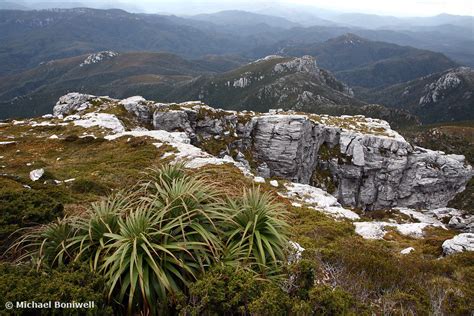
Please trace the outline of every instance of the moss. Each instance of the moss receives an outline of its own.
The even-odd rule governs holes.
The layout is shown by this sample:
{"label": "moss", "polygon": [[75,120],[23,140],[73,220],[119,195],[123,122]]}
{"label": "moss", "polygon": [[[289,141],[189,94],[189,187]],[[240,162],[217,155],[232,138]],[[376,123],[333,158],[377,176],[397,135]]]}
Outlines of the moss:
{"label": "moss", "polygon": [[232,132],[228,135],[220,136],[218,139],[211,137],[207,139],[200,138],[198,146],[202,149],[211,154],[215,156],[219,156],[223,152],[229,153],[231,146],[237,139],[236,137],[232,136]]}
{"label": "moss", "polygon": [[96,98],[89,101],[89,102],[92,106],[97,108],[98,107],[104,104],[104,103],[109,101],[108,99],[102,98]]}
{"label": "moss", "polygon": [[364,134],[369,134],[381,136],[390,136],[383,127],[379,127],[371,126],[363,116],[348,116],[344,117],[338,116],[319,115],[313,114],[308,114],[310,119],[317,123],[323,124],[329,126],[337,127],[343,129],[358,132]]}
{"label": "moss", "polygon": [[340,145],[339,144],[331,147],[328,143],[323,143],[320,147],[318,153],[319,160],[322,161],[328,162],[334,159],[337,159],[339,165],[340,164],[345,164],[351,161],[350,157],[342,153],[340,149]]}
{"label": "moss", "polygon": [[239,114],[237,117],[237,122],[242,125],[246,125],[247,124],[251,121],[254,116],[249,113],[248,114],[240,113]]}
{"label": "moss", "polygon": [[77,179],[72,183],[71,188],[71,190],[77,193],[85,194],[104,195],[108,194],[110,190],[104,185],[99,182],[92,180],[84,178],[79,178],[81,179]]}
{"label": "moss", "polygon": [[327,170],[321,169],[317,167],[313,172],[311,179],[311,185],[318,187],[323,189],[331,194],[335,193],[337,189],[337,182],[335,182],[332,175],[329,170]]}
{"label": "moss", "polygon": [[221,119],[227,116],[231,115],[231,113],[223,110],[212,110],[207,108],[203,106],[202,106],[198,108],[197,115],[196,117],[198,121],[201,120],[210,119],[208,118],[215,119]]}

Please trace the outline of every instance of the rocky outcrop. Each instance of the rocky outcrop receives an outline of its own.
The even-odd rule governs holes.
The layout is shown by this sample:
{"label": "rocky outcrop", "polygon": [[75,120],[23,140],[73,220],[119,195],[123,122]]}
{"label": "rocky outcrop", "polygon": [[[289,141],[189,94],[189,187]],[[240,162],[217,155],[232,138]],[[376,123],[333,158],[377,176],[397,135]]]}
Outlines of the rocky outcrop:
{"label": "rocky outcrop", "polygon": [[439,102],[441,100],[448,94],[459,87],[462,83],[462,79],[460,78],[460,74],[470,72],[473,70],[468,67],[460,67],[456,69],[453,69],[442,76],[435,82],[430,83],[430,84],[425,86],[425,95],[420,98],[419,104],[423,106],[427,105],[427,104]]}
{"label": "rocky outcrop", "polygon": [[88,102],[97,97],[92,95],[77,93],[70,93],[61,97],[60,97],[53,110],[53,114],[56,116],[63,115],[63,116],[76,113],[85,110],[92,105]]}
{"label": "rocky outcrop", "polygon": [[[412,146],[381,121],[348,117],[332,122],[321,122],[307,115],[285,114],[254,115],[247,124],[242,124],[236,128],[238,139],[227,144],[227,150],[224,154],[232,154],[232,148],[242,152],[250,152],[253,163],[266,165],[264,176],[279,177],[305,184],[314,183],[318,173],[330,174],[329,179],[335,188],[334,194],[343,205],[358,207],[364,209],[376,209],[403,206],[417,208],[433,208],[442,207],[458,193],[464,189],[466,183],[472,176],[471,167],[465,164],[464,156],[450,155]],[[223,137],[223,131],[233,129],[240,115],[232,114],[217,119],[215,115],[202,116],[194,122],[190,121],[182,126],[187,129],[195,127],[194,132],[199,136],[202,131],[202,126],[207,126],[205,134],[214,137]]]}
{"label": "rocky outcrop", "polygon": [[[156,129],[172,132],[186,132],[194,144],[221,157],[230,156],[244,164],[252,166],[257,174],[264,177],[277,177],[304,184],[310,184],[321,187],[333,194],[342,205],[368,210],[390,208],[398,206],[414,208],[443,208],[458,192],[462,191],[472,175],[472,169],[460,155],[450,155],[413,146],[407,142],[384,121],[357,116],[332,117],[276,111],[264,114],[217,110],[197,102],[174,104],[146,104],[148,114],[142,115],[139,106],[145,104],[142,99],[126,110],[146,121]],[[55,107],[55,114],[65,107],[62,102]],[[68,99],[83,103],[83,98],[75,96]],[[81,108],[73,104],[68,101],[67,109]]]}

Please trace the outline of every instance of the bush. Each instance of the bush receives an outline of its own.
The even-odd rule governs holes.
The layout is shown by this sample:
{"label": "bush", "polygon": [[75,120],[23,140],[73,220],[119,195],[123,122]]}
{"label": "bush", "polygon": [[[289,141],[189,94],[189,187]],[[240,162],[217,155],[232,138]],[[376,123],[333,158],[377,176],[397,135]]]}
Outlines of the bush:
{"label": "bush", "polygon": [[328,286],[323,285],[321,286],[317,286],[312,289],[309,294],[310,298],[310,303],[313,313],[317,315],[344,315],[355,314],[351,310],[355,302],[353,298],[350,294],[339,288],[332,288]]}
{"label": "bush", "polygon": [[51,222],[53,220],[58,217],[62,217],[64,208],[62,204],[55,199],[45,193],[32,190],[22,190],[20,191],[8,191],[0,193],[0,249],[3,253],[8,244],[8,237],[18,229]]}
{"label": "bush", "polygon": [[77,179],[72,183],[71,188],[74,192],[84,194],[92,194],[99,195],[103,196],[108,194],[109,193],[109,189],[105,186],[95,181],[88,179],[84,178],[81,178]]}
{"label": "bush", "polygon": [[258,189],[254,188],[244,192],[243,196],[235,201],[231,200],[227,211],[229,215],[229,219],[224,228],[226,236],[225,252],[225,259],[233,261],[237,260],[248,266],[265,274],[272,274],[276,272],[271,265],[282,263],[285,259],[285,255],[284,251],[288,245],[287,233],[288,227],[286,221],[286,213],[283,207],[275,202],[268,193],[261,193]]}
{"label": "bush", "polygon": [[[288,315],[292,311],[292,307],[293,301],[287,293],[273,283],[269,283],[260,294],[258,298],[251,303],[249,308],[250,312],[254,315]],[[301,309],[294,308],[297,309],[296,315],[303,315]]]}
{"label": "bush", "polygon": [[[100,275],[93,273],[85,266],[76,264],[50,271],[46,273],[33,271],[26,266],[16,266],[9,264],[0,264],[0,294],[0,306],[4,307],[5,302],[26,301],[46,302],[50,301],[73,302],[71,301],[81,302],[94,301],[95,309],[91,310],[82,310],[80,314],[99,315],[113,315],[112,309],[106,306],[106,300],[103,292],[104,284],[104,280]],[[55,313],[63,315],[77,315],[79,310],[62,310]],[[24,311],[16,311],[17,315],[25,315],[34,313],[34,311],[22,310]],[[50,313],[55,314],[51,309]]]}
{"label": "bush", "polygon": [[249,314],[249,305],[254,299],[258,298],[263,287],[262,281],[257,279],[254,273],[238,268],[237,269],[229,266],[218,266],[206,273],[197,281],[190,286],[189,291],[189,300],[186,305],[182,308],[181,312],[186,314],[197,315],[205,314],[210,315],[216,315]]}

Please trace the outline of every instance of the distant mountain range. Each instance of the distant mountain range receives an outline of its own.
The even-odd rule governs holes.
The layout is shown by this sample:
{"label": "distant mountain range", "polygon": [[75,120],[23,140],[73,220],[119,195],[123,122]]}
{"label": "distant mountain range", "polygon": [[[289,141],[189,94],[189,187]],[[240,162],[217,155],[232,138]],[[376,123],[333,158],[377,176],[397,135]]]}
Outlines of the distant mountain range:
{"label": "distant mountain range", "polygon": [[80,56],[48,62],[28,71],[6,77],[0,83],[0,103],[0,118],[15,117],[26,117],[48,113],[59,96],[72,91],[86,92],[120,98],[136,95],[159,101],[176,102],[187,100],[202,100],[213,106],[229,109],[242,109],[264,111],[274,108],[280,108],[317,113],[338,114],[363,114],[388,120],[396,126],[416,123],[417,119],[404,110],[392,110],[379,105],[370,105],[355,98],[351,89],[327,71],[318,67],[314,58],[309,55],[301,58],[272,56],[243,65],[231,71],[221,72],[227,65],[227,59],[213,56],[194,60],[187,60],[172,54],[139,52],[133,53],[118,53],[106,51],[95,54]]}
{"label": "distant mountain range", "polygon": [[46,62],[35,68],[21,73],[5,77],[0,82],[0,96],[1,104],[0,117],[17,116],[29,116],[47,113],[51,110],[51,105],[58,96],[71,91],[87,92],[118,97],[124,97],[139,94],[152,98],[162,98],[174,87],[177,82],[188,80],[200,75],[214,72],[222,68],[222,60],[218,59],[214,70],[212,60],[206,59],[199,61],[189,61],[175,55],[164,53],[152,53],[142,52],[118,54],[114,52],[107,51],[95,54],[86,55]]}
{"label": "distant mountain range", "polygon": [[[474,40],[459,30],[464,29],[465,17],[441,16],[432,19],[453,23],[442,27],[433,22],[413,23],[414,29],[408,32],[397,29],[364,29],[351,26],[342,26],[324,19],[318,21],[322,25],[306,27],[307,23],[299,23],[280,17],[237,10],[183,17],[170,15],[134,14],[119,10],[104,10],[80,8],[33,11],[23,10],[0,10],[0,117],[39,115],[48,112],[53,101],[67,92],[78,91],[121,98],[133,95],[142,95],[147,98],[171,102],[199,99],[218,107],[266,111],[270,108],[281,108],[333,114],[359,114],[374,115],[395,122],[395,113],[407,121],[414,121],[406,111],[416,115],[424,122],[463,119],[462,111],[470,111],[472,104],[470,93],[472,89],[469,68],[459,68],[464,60],[474,63]],[[450,72],[455,72],[462,83],[453,90],[447,91],[431,105],[421,105],[420,99],[429,92],[429,86]],[[434,51],[418,48],[429,42],[435,47],[447,38],[450,44]],[[401,98],[399,89],[409,89]],[[444,50],[450,50],[448,57],[440,52]],[[449,56],[461,56],[454,62]],[[371,102],[383,105],[372,106]]]}
{"label": "distant mountain range", "polygon": [[423,76],[458,66],[457,64],[442,54],[406,46],[401,46],[384,42],[371,41],[349,33],[322,43],[308,44],[299,46],[294,45],[281,49],[281,52],[292,56],[311,55],[316,57],[320,66],[334,72],[337,77],[351,86],[374,87],[381,87],[403,82]]}
{"label": "distant mountain range", "polygon": [[387,42],[445,53],[459,63],[474,66],[474,40],[470,31],[458,26],[438,26],[414,30],[375,30],[333,25],[304,27],[283,18],[238,11],[230,11],[184,18],[170,15],[134,14],[119,10],[82,9],[60,9],[36,11],[14,10],[0,10],[0,75],[16,72],[34,67],[42,62],[106,50],[123,51],[155,51],[175,53],[187,58],[198,58],[204,55],[232,54],[254,59],[260,58],[277,52],[279,48],[287,47],[288,43],[301,47],[318,43],[349,33],[371,40]]}

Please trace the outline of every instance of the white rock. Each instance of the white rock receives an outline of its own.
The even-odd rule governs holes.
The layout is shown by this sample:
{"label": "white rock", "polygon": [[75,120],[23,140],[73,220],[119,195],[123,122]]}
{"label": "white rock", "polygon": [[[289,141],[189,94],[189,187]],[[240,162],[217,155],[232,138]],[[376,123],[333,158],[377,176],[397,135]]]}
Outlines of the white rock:
{"label": "white rock", "polygon": [[126,131],[112,135],[108,135],[103,138],[109,140],[113,140],[122,137],[126,136],[139,137],[148,137],[152,138],[161,142],[167,142],[171,144],[179,143],[184,144],[190,144],[190,140],[186,133],[180,132],[167,132],[163,130],[154,130],[150,131]]}
{"label": "white rock", "polygon": [[36,169],[31,171],[29,175],[31,180],[33,181],[37,181],[38,180],[42,177],[44,173],[44,169],[42,168],[38,169]]}
{"label": "white rock", "polygon": [[277,180],[272,180],[268,183],[270,183],[270,185],[274,187],[278,187],[279,185]]}
{"label": "white rock", "polygon": [[361,236],[365,239],[382,239],[385,235],[386,231],[384,229],[386,223],[380,222],[354,222],[355,230],[356,233]]}
{"label": "white rock", "polygon": [[463,233],[453,237],[453,238],[445,241],[442,245],[443,251],[445,255],[449,255],[460,252],[469,251],[474,251],[474,233]]}
{"label": "white rock", "polygon": [[301,260],[303,251],[305,251],[305,248],[301,247],[301,245],[296,242],[292,241],[288,241],[292,249],[293,247],[294,252],[289,255],[288,260],[289,263],[293,263],[298,262]]}
{"label": "white rock", "polygon": [[317,210],[337,218],[345,218],[351,220],[356,220],[361,219],[359,215],[352,211],[344,208],[340,205],[335,197],[320,189],[309,185],[297,183],[288,183],[284,185],[288,192],[279,193],[279,195],[290,199],[300,204],[305,204],[309,207]]}
{"label": "white rock", "polygon": [[7,145],[14,144],[17,142],[15,141],[0,141],[0,145]]}
{"label": "white rock", "polygon": [[432,226],[445,228],[445,225],[436,218],[428,213],[423,213],[412,209],[404,208],[397,208],[393,209],[396,210],[403,214],[407,215],[417,220],[421,223],[424,223],[432,225]]}
{"label": "white rock", "polygon": [[113,58],[119,55],[118,53],[111,51],[102,51],[90,55],[78,66],[82,67],[88,65],[95,64],[101,62],[101,61]]}
{"label": "white rock", "polygon": [[125,99],[123,99],[118,103],[124,106],[135,106],[143,102],[146,102],[146,99],[141,96],[133,96]]}
{"label": "white rock", "polygon": [[416,249],[412,248],[414,247],[410,247],[406,248],[400,251],[400,253],[405,255],[408,254],[409,254]]}
{"label": "white rock", "polygon": [[379,222],[376,221],[372,222],[354,222],[355,232],[361,236],[366,239],[383,239],[383,238],[387,232],[386,228],[395,228],[400,234],[411,237],[416,238],[422,238],[424,235],[424,229],[432,225],[425,223],[410,223],[400,224],[388,222]]}
{"label": "white rock", "polygon": [[75,125],[87,128],[91,127],[96,126],[108,129],[115,133],[121,133],[125,131],[125,128],[122,123],[115,115],[106,113],[87,113],[81,117],[81,119],[72,121]]}
{"label": "white rock", "polygon": [[45,121],[38,123],[33,121],[30,125],[33,127],[37,127],[50,126],[59,126],[57,125],[64,126],[68,124],[66,123],[54,123],[46,121]]}
{"label": "white rock", "polygon": [[48,138],[51,139],[57,139],[60,138],[56,135],[52,135]]}
{"label": "white rock", "polygon": [[81,119],[81,116],[77,114],[71,114],[73,115],[69,115],[63,118],[65,119],[62,120],[67,121],[72,121]]}
{"label": "white rock", "polygon": [[259,183],[265,183],[265,179],[262,177],[257,176],[257,177],[254,178],[254,182]]}
{"label": "white rock", "polygon": [[209,164],[218,165],[228,163],[233,164],[238,168],[246,175],[250,175],[250,173],[242,163],[234,161],[231,156],[226,156],[223,158],[217,158],[195,146],[190,144],[190,140],[186,133],[180,132],[169,132],[162,130],[154,130],[150,131],[146,130],[142,130],[138,131],[129,131],[106,136],[105,139],[112,140],[125,136],[142,137],[150,137],[160,142],[154,144],[158,149],[164,143],[166,143],[177,149],[177,153],[165,153],[164,158],[171,156],[175,157],[175,161],[184,161],[186,166],[193,169],[202,167]]}

